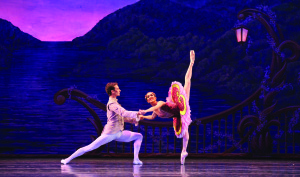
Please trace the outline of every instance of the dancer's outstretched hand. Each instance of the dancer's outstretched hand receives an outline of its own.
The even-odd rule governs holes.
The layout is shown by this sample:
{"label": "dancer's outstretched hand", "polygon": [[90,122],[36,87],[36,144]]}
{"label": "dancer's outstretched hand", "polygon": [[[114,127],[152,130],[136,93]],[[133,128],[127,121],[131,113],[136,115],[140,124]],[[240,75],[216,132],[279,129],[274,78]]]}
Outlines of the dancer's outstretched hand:
{"label": "dancer's outstretched hand", "polygon": [[138,113],[140,115],[142,115],[146,114],[145,110],[141,110],[141,108]]}
{"label": "dancer's outstretched hand", "polygon": [[193,63],[194,63],[195,59],[195,54],[194,50],[190,50],[190,62]]}
{"label": "dancer's outstretched hand", "polygon": [[145,118],[141,115],[139,115],[139,120],[143,120]]}

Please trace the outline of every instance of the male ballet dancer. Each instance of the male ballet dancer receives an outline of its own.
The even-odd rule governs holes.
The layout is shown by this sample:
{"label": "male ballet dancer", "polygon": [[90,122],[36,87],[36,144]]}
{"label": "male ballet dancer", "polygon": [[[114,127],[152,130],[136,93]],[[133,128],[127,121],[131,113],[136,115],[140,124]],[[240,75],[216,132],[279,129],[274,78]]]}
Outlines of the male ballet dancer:
{"label": "male ballet dancer", "polygon": [[134,159],[133,164],[138,165],[144,164],[140,161],[138,156],[143,137],[141,133],[132,132],[124,129],[124,121],[132,123],[137,123],[139,120],[139,115],[137,111],[128,111],[123,108],[117,101],[117,96],[120,96],[121,91],[117,83],[107,83],[105,90],[109,96],[109,100],[107,104],[107,123],[104,128],[101,135],[94,141],[90,144],[86,146],[79,149],[66,159],[61,160],[61,163],[66,164],[70,162],[73,159],[97,148],[104,144],[108,143],[114,140],[121,142],[129,142],[134,141]]}

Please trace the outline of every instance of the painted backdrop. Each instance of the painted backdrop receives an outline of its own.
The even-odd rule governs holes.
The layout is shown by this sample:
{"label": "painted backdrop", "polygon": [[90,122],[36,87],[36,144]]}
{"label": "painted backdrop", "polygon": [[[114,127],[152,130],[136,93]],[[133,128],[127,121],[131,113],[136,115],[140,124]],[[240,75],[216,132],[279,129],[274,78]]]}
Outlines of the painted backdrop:
{"label": "painted backdrop", "polygon": [[[62,105],[56,105],[53,100],[54,94],[62,88],[77,88],[104,103],[109,99],[104,90],[106,82],[118,82],[122,91],[119,100],[123,107],[129,110],[147,109],[149,105],[144,101],[144,95],[149,91],[155,91],[159,100],[165,100],[171,82],[176,80],[184,84],[184,76],[189,63],[189,50],[195,50],[196,60],[193,71],[190,103],[192,112],[192,119],[200,118],[223,111],[239,103],[253,93],[261,84],[265,77],[271,62],[272,43],[263,27],[257,22],[253,20],[245,23],[249,29],[248,42],[242,45],[237,43],[235,33],[233,29],[237,21],[237,13],[244,8],[257,8],[272,16],[283,32],[285,38],[293,40],[300,44],[300,4],[293,0],[267,2],[259,0],[245,1],[229,0],[225,2],[217,0],[196,1],[173,0],[142,0],[126,4],[122,4],[104,17],[99,16],[98,22],[84,33],[73,38],[56,38],[63,41],[54,41],[49,38],[35,38],[5,19],[0,20],[0,154],[69,154],[78,148],[91,142],[90,135],[96,135],[96,132],[86,118],[91,116],[85,108],[73,100],[68,100]],[[278,96],[278,109],[291,105],[300,105],[299,79],[300,71],[300,60],[287,65],[286,81],[287,83]],[[106,123],[105,112],[96,109],[102,123]],[[298,120],[291,125],[298,136],[299,132]],[[83,11],[88,12],[92,6],[88,4]],[[77,26],[70,29],[76,31],[80,30],[81,26]],[[43,21],[34,25],[44,26]],[[88,17],[83,16],[80,20],[85,18],[88,24]],[[289,50],[284,55],[289,56]],[[35,8],[34,2],[30,7]]]}

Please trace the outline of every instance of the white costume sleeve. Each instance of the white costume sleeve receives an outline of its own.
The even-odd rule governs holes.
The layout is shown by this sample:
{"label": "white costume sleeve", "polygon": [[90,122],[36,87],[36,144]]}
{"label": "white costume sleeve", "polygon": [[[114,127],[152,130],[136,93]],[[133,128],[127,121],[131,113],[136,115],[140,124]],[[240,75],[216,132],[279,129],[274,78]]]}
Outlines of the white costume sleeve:
{"label": "white costume sleeve", "polygon": [[138,124],[139,118],[132,118],[124,117],[124,122],[129,122],[127,123],[135,124],[136,127]]}
{"label": "white costume sleeve", "polygon": [[131,124],[136,124],[137,122],[137,117],[138,119],[137,114],[139,112],[135,111],[129,111],[125,110],[122,106],[117,103],[112,103],[114,104],[110,104],[109,107],[110,110],[123,117],[124,118],[124,122],[133,123]]}

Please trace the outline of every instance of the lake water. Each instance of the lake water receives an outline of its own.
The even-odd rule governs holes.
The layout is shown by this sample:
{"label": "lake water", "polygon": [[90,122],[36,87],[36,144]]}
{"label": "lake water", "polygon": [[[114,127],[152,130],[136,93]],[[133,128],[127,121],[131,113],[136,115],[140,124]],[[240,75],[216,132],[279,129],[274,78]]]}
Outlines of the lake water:
{"label": "lake water", "polygon": [[[96,135],[96,131],[90,122],[85,118],[92,117],[86,109],[77,102],[73,100],[68,100],[62,105],[56,105],[53,100],[54,94],[61,89],[75,86],[80,90],[96,98],[103,103],[107,103],[108,97],[104,89],[107,82],[117,81],[122,92],[119,98],[119,102],[125,109],[130,110],[147,109],[150,105],[144,99],[144,95],[149,91],[153,91],[157,94],[158,100],[165,100],[171,83],[159,85],[146,80],[142,81],[131,78],[121,79],[115,78],[113,79],[108,76],[100,78],[80,77],[72,75],[72,71],[76,66],[77,61],[82,60],[86,60],[95,55],[95,52],[87,51],[78,51],[74,49],[67,49],[60,48],[54,43],[50,44],[43,48],[20,50],[14,53],[10,69],[0,71],[0,133],[0,154],[70,154],[77,148],[91,143],[90,135]],[[227,101],[223,99],[213,99],[196,89],[192,85],[190,102],[192,113],[192,119],[198,118],[214,114],[227,109],[231,107]],[[104,125],[106,122],[106,116],[104,112],[98,109],[95,109]]]}

